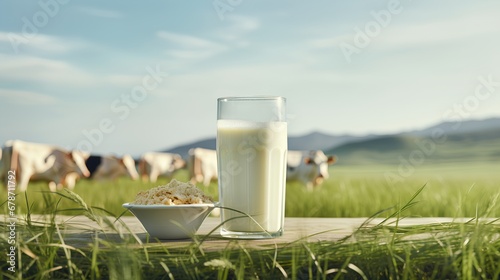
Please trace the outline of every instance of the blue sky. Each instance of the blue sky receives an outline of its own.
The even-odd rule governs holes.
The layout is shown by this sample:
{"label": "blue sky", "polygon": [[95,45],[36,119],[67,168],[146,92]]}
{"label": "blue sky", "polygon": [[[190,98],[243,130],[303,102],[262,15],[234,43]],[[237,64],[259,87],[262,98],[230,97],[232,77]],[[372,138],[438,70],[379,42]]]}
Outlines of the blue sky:
{"label": "blue sky", "polygon": [[167,148],[215,135],[216,99],[223,96],[264,95],[282,95],[288,99],[289,135],[298,135],[316,131],[338,134],[390,133],[421,128],[443,121],[500,116],[500,1],[423,1],[274,1],[252,0],[180,1],[93,1],[41,0],[37,1],[0,1],[0,114],[3,124],[0,128],[0,142],[14,139],[55,144],[69,148],[79,148],[97,153],[134,154]]}

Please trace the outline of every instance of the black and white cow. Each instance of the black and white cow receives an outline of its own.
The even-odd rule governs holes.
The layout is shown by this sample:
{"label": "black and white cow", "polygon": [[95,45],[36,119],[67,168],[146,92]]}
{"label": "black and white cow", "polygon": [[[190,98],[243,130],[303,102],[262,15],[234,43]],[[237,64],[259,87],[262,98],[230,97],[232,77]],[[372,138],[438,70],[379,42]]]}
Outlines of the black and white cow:
{"label": "black and white cow", "polygon": [[[113,180],[123,176],[129,176],[133,180],[138,180],[139,175],[135,166],[135,160],[131,156],[126,154],[121,157],[110,155],[93,155],[86,153],[84,156],[85,160],[85,164],[89,172],[89,179],[100,180]],[[72,188],[80,177],[78,173],[71,173],[66,176],[66,181],[68,184],[69,188]]]}
{"label": "black and white cow", "polygon": [[296,180],[305,184],[308,190],[312,190],[323,182],[323,180],[329,178],[329,165],[334,164],[337,160],[337,156],[326,156],[322,150],[313,150],[311,151],[288,151],[287,160],[287,181]]}

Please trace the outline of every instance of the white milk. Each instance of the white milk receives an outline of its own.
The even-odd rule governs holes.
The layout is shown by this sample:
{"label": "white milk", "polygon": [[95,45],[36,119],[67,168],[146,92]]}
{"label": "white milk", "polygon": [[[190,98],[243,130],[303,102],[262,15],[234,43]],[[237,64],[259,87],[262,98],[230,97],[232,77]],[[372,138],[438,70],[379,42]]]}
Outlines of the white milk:
{"label": "white milk", "polygon": [[[287,122],[256,122],[225,120],[218,120],[217,127],[217,146],[218,156],[219,190],[220,201],[223,207],[236,209],[252,216],[253,220],[247,217],[231,220],[223,225],[223,230],[234,232],[260,232],[267,231],[271,233],[281,231],[283,227],[286,168],[287,138]],[[222,209],[222,221],[236,217],[245,216],[232,210]]]}

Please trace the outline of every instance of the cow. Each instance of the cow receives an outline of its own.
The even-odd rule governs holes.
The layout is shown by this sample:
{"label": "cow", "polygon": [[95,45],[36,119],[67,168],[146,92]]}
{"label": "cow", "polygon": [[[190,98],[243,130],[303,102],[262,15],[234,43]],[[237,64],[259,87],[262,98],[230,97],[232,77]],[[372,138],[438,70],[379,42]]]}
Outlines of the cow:
{"label": "cow", "polygon": [[[126,154],[121,157],[113,155],[93,155],[85,152],[84,157],[86,166],[90,174],[87,178],[101,181],[106,180],[113,180],[123,176],[129,176],[133,180],[137,180],[139,176],[135,166],[135,160],[130,155]],[[70,185],[74,186],[76,182],[80,177],[78,173],[73,173],[66,176],[66,180]]]}
{"label": "cow", "polygon": [[208,149],[200,148],[193,148],[189,150],[188,164],[188,168],[190,181],[194,184],[202,182],[204,186],[208,186],[212,180],[216,180],[218,175],[217,170],[217,158],[216,151]]}
{"label": "cow", "polygon": [[61,188],[67,185],[66,176],[71,173],[74,173],[84,177],[89,177],[90,173],[85,164],[84,156],[82,152],[75,150],[71,151],[55,146],[46,144],[26,142],[19,140],[8,140],[5,144],[2,150],[3,158],[1,168],[1,176],[4,181],[9,170],[16,172],[18,190],[22,192],[26,191],[29,181],[34,180],[47,181],[51,191],[56,191],[56,188]]}
{"label": "cow", "polygon": [[137,170],[135,166],[135,161],[130,155],[126,154],[121,157],[116,156],[112,155],[91,155],[87,157],[85,163],[90,172],[89,178],[97,180],[106,180],[110,179],[112,180],[122,176],[129,176],[133,180],[137,180],[139,177]]}
{"label": "cow", "polygon": [[326,156],[322,150],[313,150],[311,151],[288,151],[287,158],[287,181],[297,180],[305,184],[308,190],[311,191],[329,177],[328,167],[337,161],[337,156]]}
{"label": "cow", "polygon": [[186,163],[179,154],[171,153],[149,152],[142,155],[139,161],[139,173],[144,181],[148,180],[152,182],[156,182],[159,176],[165,176],[171,178],[176,171],[185,167]]}

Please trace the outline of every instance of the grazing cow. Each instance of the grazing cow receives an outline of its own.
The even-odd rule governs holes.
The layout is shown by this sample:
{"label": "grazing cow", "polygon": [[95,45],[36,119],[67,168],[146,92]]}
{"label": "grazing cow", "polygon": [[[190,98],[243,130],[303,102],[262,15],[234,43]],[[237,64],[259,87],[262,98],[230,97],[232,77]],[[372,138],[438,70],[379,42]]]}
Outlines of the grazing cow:
{"label": "grazing cow", "polygon": [[217,160],[216,151],[214,150],[199,148],[194,148],[189,150],[188,168],[189,172],[190,179],[193,184],[203,182],[203,186],[208,186],[212,180],[216,180],[218,175],[217,170]]}
{"label": "grazing cow", "polygon": [[45,144],[33,143],[16,140],[12,140],[6,142],[3,148],[3,156],[1,172],[4,181],[9,170],[12,170],[16,172],[18,190],[24,192],[27,188],[30,180],[35,180],[48,181],[50,190],[54,191],[67,185],[66,176],[71,173],[78,174],[87,178],[90,174],[86,166],[83,153],[79,151],[68,151],[59,147]]}
{"label": "grazing cow", "polygon": [[[84,156],[85,160],[85,164],[88,169],[90,173],[89,179],[102,180],[113,180],[119,177],[124,176],[128,176],[134,180],[138,180],[139,176],[135,166],[135,161],[130,155],[126,155],[119,157],[112,155],[91,155],[87,153]],[[74,186],[76,182],[80,177],[77,173],[67,174],[66,181]]]}
{"label": "grazing cow", "polygon": [[139,164],[139,172],[144,181],[148,180],[152,182],[156,182],[159,176],[173,177],[174,172],[185,167],[186,163],[179,154],[169,153],[148,152],[142,155]]}
{"label": "grazing cow", "polygon": [[122,176],[128,176],[134,180],[138,180],[139,176],[135,166],[135,161],[130,155],[126,154],[121,157],[119,157],[112,155],[106,155],[102,156],[98,155],[89,155],[86,159],[85,163],[90,172],[90,178],[98,180],[116,179]]}
{"label": "grazing cow", "polygon": [[336,162],[337,158],[336,156],[331,156],[327,157],[321,150],[317,150],[313,151],[288,151],[287,160],[287,180],[297,180],[303,182],[310,191],[315,187],[321,184],[323,180],[329,178],[328,167]]}

